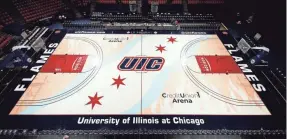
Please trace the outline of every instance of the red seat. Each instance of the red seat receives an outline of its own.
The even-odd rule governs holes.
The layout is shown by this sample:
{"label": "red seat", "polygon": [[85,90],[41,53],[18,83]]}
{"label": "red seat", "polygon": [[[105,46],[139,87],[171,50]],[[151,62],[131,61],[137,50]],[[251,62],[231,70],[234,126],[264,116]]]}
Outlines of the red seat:
{"label": "red seat", "polygon": [[99,0],[99,3],[106,4],[116,4],[116,0]]}
{"label": "red seat", "polygon": [[167,0],[152,0],[148,0],[148,3],[151,4],[152,2],[153,1],[158,2],[158,4],[166,4],[167,2]]}
{"label": "red seat", "polygon": [[72,0],[72,3],[78,7],[80,7],[87,6],[90,2],[90,0]]}
{"label": "red seat", "polygon": [[6,37],[6,39],[0,43],[0,48],[2,49],[11,41],[12,37],[11,36],[7,36],[9,37]]}
{"label": "red seat", "polygon": [[125,4],[129,4],[129,0],[122,0],[122,3]]}
{"label": "red seat", "polygon": [[224,0],[188,0],[188,4],[223,4],[224,2]]}
{"label": "red seat", "polygon": [[5,40],[5,36],[0,36],[0,43]]}
{"label": "red seat", "polygon": [[18,10],[22,15],[26,21],[26,22],[33,21],[50,16],[56,13],[60,10],[65,7],[64,3],[62,1],[58,0],[39,0],[35,1],[25,0],[15,0],[13,1]]}
{"label": "red seat", "polygon": [[0,21],[1,21],[5,24],[3,25],[7,25],[13,23],[14,21],[10,15],[6,12],[0,9]]}

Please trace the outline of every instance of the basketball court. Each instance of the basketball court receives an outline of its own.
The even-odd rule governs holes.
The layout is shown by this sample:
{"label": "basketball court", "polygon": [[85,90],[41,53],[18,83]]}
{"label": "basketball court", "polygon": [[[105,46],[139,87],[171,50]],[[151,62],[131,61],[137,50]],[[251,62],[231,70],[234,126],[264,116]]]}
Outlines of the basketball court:
{"label": "basketball court", "polygon": [[9,115],[271,115],[269,111],[257,93],[259,87],[249,82],[251,79],[244,74],[244,68],[236,63],[235,59],[229,52],[216,34],[198,35],[163,34],[66,34],[62,41],[56,46],[50,56],[44,56],[38,61],[42,61],[43,66],[39,68],[39,73],[32,80],[31,84],[25,89],[24,93],[11,111]]}

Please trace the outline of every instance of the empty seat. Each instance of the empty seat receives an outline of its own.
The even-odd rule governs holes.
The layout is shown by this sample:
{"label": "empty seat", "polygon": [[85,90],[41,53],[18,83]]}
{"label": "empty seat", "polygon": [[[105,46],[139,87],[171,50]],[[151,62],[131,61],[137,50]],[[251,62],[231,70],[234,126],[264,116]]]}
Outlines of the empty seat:
{"label": "empty seat", "polygon": [[14,38],[12,36],[2,33],[0,33],[0,50],[2,50],[8,45],[6,44],[10,44],[8,43]]}
{"label": "empty seat", "polygon": [[116,0],[99,0],[98,2],[102,4],[116,4]]}
{"label": "empty seat", "polygon": [[224,2],[224,0],[188,0],[188,4],[223,4]]}
{"label": "empty seat", "polygon": [[154,1],[159,3],[157,4],[166,4],[167,2],[167,0],[148,0],[149,5],[150,4]]}
{"label": "empty seat", "polygon": [[[4,25],[8,25],[14,22],[14,21],[10,15],[6,12],[1,9],[0,10],[0,20]],[[0,25],[0,29],[4,27],[3,25]]]}
{"label": "empty seat", "polygon": [[72,3],[78,7],[83,7],[87,6],[92,2],[89,0],[71,0]]}
{"label": "empty seat", "polygon": [[13,2],[16,7],[27,23],[28,22],[33,21],[50,16],[55,14],[66,6],[64,4],[62,1],[56,0],[37,0],[33,1],[27,0],[13,0]]}

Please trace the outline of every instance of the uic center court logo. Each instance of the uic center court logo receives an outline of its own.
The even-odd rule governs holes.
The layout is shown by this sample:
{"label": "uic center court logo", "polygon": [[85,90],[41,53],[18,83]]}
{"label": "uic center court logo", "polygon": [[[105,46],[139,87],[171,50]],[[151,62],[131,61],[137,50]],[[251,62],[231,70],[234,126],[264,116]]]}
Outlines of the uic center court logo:
{"label": "uic center court logo", "polygon": [[120,63],[118,65],[118,69],[121,71],[160,71],[162,68],[165,62],[165,59],[161,57],[124,57]]}

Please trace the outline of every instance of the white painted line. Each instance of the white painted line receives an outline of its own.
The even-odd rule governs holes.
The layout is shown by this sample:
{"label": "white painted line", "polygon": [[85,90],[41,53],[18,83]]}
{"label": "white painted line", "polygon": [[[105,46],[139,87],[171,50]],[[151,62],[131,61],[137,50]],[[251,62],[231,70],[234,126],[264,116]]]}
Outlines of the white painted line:
{"label": "white painted line", "polygon": [[271,71],[271,72],[280,83],[285,87],[286,87],[282,81],[274,74],[272,70]]}
{"label": "white painted line", "polygon": [[281,96],[286,103],[286,100],[282,94],[274,85],[270,80],[265,74],[263,71],[261,71],[263,74],[272,85],[275,89]]}
{"label": "white painted line", "polygon": [[269,65],[256,65],[254,66],[259,66],[264,67],[262,66],[266,67]]}

